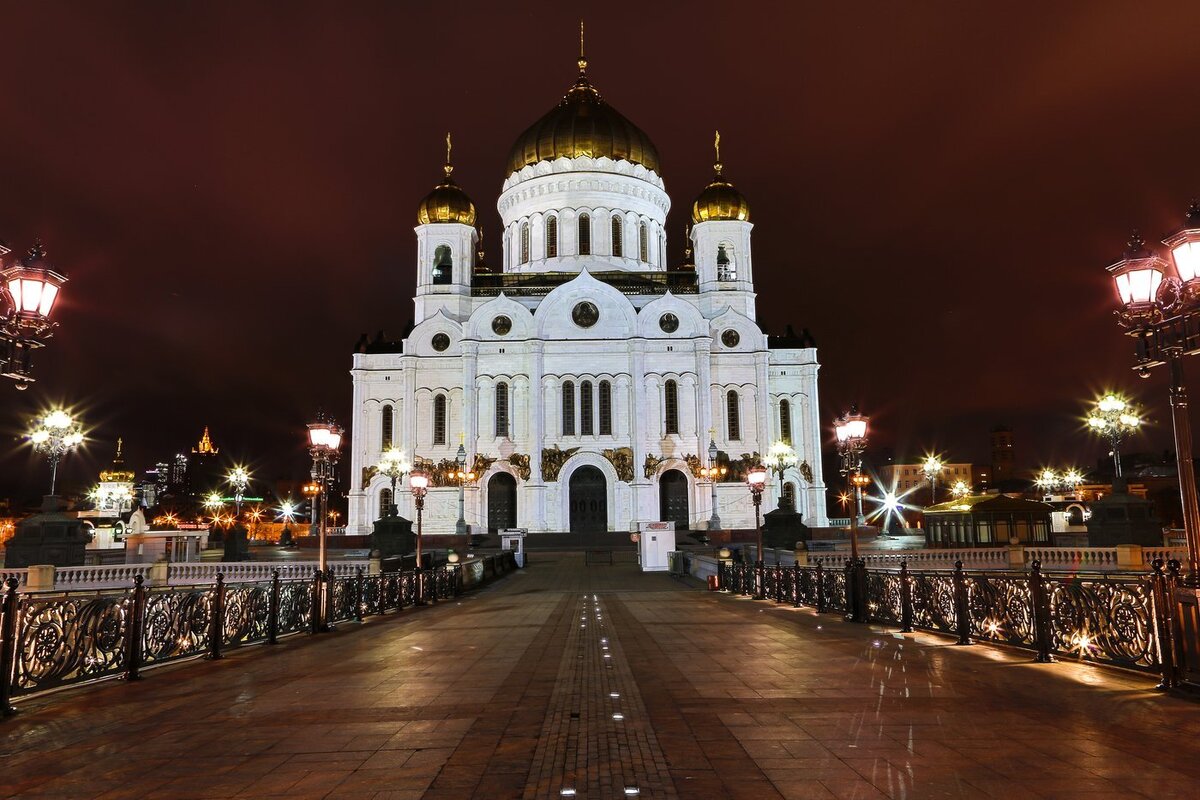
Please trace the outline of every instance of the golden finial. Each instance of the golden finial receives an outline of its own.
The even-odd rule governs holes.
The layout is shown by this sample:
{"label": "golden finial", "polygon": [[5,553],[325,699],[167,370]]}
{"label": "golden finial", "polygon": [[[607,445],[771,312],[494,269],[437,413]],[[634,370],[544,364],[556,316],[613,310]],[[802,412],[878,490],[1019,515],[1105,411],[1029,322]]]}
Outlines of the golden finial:
{"label": "golden finial", "polygon": [[716,173],[719,177],[722,171],[722,166],[720,154],[720,138],[719,129],[715,132],[714,147],[716,156],[716,160],[714,167]]}
{"label": "golden finial", "polygon": [[584,40],[584,22],[581,18],[579,31],[580,35],[580,45],[578,61],[577,61],[580,73],[585,74],[588,63],[585,53]]}
{"label": "golden finial", "polygon": [[446,159],[444,167],[445,174],[448,178],[454,170],[451,162],[452,144],[450,131],[446,133]]}
{"label": "golden finial", "polygon": [[115,461],[120,462],[122,458],[122,453],[123,439],[120,437],[118,437],[117,444],[117,449],[116,454]]}

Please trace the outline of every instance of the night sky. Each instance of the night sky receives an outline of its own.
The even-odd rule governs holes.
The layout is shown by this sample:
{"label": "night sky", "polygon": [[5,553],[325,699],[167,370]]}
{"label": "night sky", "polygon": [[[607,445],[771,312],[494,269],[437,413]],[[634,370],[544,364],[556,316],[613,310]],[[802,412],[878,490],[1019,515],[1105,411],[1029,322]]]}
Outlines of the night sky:
{"label": "night sky", "polygon": [[[1105,271],[1135,225],[1154,241],[1175,227],[1199,186],[1196,41],[1200,6],[1193,3],[646,3],[587,18],[590,76],[607,100],[650,135],[660,152],[674,206],[669,219],[671,259],[678,261],[691,201],[710,178],[712,129],[720,128],[726,173],[751,202],[760,317],[769,329],[808,327],[820,346],[823,424],[852,401],[873,417],[873,445],[910,453],[936,447],[953,460],[987,460],[988,431],[999,422],[1014,427],[1018,463],[1093,464],[1103,448],[1079,429],[1085,400],[1109,385],[1135,392],[1157,424],[1130,448],[1160,449],[1171,442],[1164,374],[1139,381],[1112,315],[1115,297]],[[62,401],[81,411],[92,438],[87,451],[66,465],[66,480],[82,489],[124,436],[128,463],[140,470],[195,442],[206,424],[223,452],[252,463],[263,477],[306,473],[302,427],[320,407],[349,420],[351,348],[362,331],[401,334],[412,311],[415,206],[439,178],[445,132],[455,135],[455,177],[479,207],[491,261],[500,262],[498,197],[508,148],[522,130],[554,105],[574,78],[578,14],[544,3],[152,3],[5,3],[0,10],[5,46],[0,78],[0,238],[22,251],[38,236],[69,281],[58,314],[60,332],[36,359],[36,385],[24,394],[0,385],[0,493],[38,493],[47,471],[17,440],[35,410]]]}

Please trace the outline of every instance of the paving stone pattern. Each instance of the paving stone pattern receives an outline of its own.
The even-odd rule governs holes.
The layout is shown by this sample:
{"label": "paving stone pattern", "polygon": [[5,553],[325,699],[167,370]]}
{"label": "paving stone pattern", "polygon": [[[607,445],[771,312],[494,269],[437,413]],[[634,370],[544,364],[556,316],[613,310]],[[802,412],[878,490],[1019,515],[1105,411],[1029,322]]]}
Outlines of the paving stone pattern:
{"label": "paving stone pattern", "polygon": [[955,647],[948,638],[843,622],[837,617],[710,593],[667,575],[642,575],[629,563],[586,567],[582,554],[539,554],[527,569],[460,600],[342,626],[332,633],[235,651],[219,662],[197,661],[146,671],[143,681],[78,688],[20,702],[21,714],[0,724],[0,796],[82,798],[346,797],[353,798],[544,798],[572,789],[581,798],[625,797],[626,786],[649,798],[1194,798],[1200,795],[1200,705],[1158,695],[1147,676],[1070,663],[1033,665],[1027,653],[983,646]]}

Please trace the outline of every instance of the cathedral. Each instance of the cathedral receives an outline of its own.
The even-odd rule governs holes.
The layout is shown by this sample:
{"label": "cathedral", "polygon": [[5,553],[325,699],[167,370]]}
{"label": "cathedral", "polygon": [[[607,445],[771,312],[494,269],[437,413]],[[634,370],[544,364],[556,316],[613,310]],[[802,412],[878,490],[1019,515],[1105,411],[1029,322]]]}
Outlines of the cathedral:
{"label": "cathedral", "polygon": [[[636,531],[639,522],[670,520],[680,529],[705,529],[716,510],[722,528],[753,528],[754,511],[744,474],[778,441],[791,445],[797,460],[779,479],[772,473],[762,509],[791,504],[809,526],[827,525],[820,451],[817,352],[809,335],[768,336],[756,321],[750,205],[724,172],[718,136],[715,175],[692,204],[684,264],[668,264],[665,222],[670,205],[655,145],[646,134],[607,103],[592,83],[581,52],[577,77],[561,101],[517,138],[511,148],[497,205],[504,226],[499,268],[485,263],[475,205],[453,179],[449,136],[444,176],[418,207],[414,324],[402,341],[362,338],[353,356],[353,408],[348,530],[365,535],[393,501],[390,480],[375,469],[385,451],[396,447],[432,478],[423,516],[426,533],[454,533],[462,483],[463,517],[474,533],[518,527],[534,531]],[[414,502],[402,481],[395,500],[402,515],[415,519]],[[465,478],[457,475],[460,446],[466,455]]]}

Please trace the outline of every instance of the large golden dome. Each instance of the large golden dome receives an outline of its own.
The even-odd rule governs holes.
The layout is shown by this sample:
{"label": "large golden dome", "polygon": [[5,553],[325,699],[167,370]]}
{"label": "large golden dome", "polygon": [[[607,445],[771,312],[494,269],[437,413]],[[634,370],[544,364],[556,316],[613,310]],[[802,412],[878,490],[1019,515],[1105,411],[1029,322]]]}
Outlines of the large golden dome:
{"label": "large golden dome", "polygon": [[507,164],[507,175],[528,166],[560,157],[572,158],[582,156],[596,158],[605,157],[639,164],[661,175],[658,153],[648,136],[606,102],[591,84],[586,75],[587,60],[581,56],[579,76],[559,104],[520,135],[511,149]]}
{"label": "large golden dome", "polygon": [[452,167],[447,163],[443,180],[421,202],[418,209],[418,224],[443,223],[458,223],[474,227],[476,219],[476,210],[474,204],[466,194],[453,180],[450,175]]}

